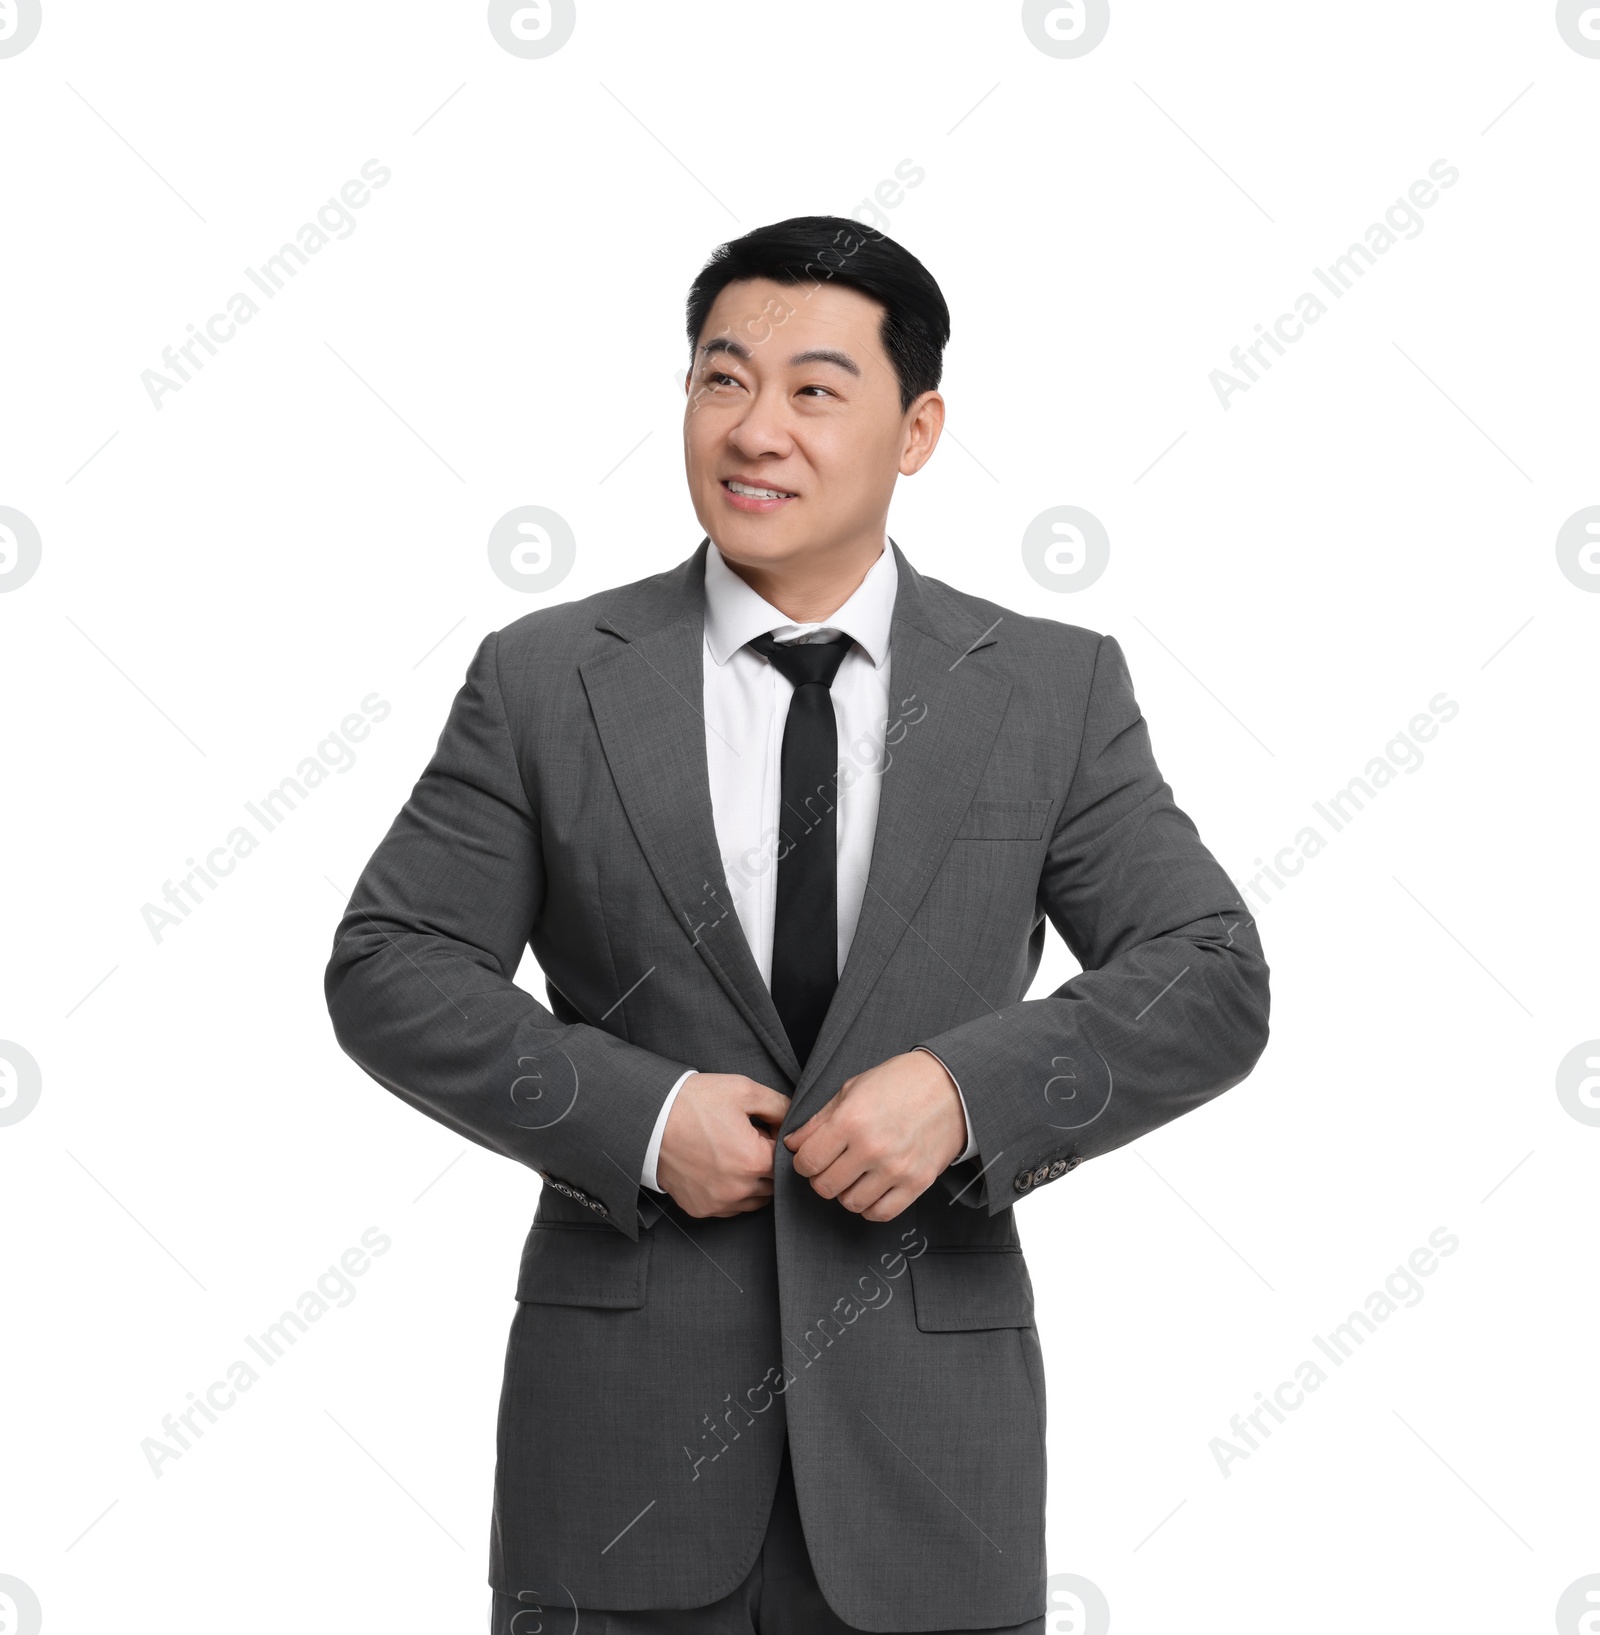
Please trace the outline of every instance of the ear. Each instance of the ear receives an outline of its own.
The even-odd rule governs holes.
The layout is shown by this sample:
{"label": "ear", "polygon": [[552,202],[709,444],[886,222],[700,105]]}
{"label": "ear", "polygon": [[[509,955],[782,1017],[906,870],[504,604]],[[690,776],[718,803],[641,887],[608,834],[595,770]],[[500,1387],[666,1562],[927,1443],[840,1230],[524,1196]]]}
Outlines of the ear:
{"label": "ear", "polygon": [[907,412],[905,437],[899,467],[901,475],[910,476],[919,471],[932,456],[942,432],[945,415],[945,401],[937,391],[928,391],[918,398]]}

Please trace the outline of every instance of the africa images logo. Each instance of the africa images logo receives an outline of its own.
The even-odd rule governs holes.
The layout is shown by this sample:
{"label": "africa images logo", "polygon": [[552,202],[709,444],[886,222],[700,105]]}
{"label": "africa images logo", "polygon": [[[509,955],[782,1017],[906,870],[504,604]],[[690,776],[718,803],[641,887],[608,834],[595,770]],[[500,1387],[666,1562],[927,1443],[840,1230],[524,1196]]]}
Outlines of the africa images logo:
{"label": "africa images logo", "polygon": [[[31,579],[39,567],[42,556],[41,538],[38,530],[29,518],[20,511],[0,505],[0,594],[19,589]],[[1,8],[6,0],[0,0]]]}
{"label": "africa images logo", "polygon": [[513,55],[525,58],[537,58],[552,55],[568,42],[575,26],[576,12],[574,0],[490,0],[487,16],[490,32],[503,49]]}
{"label": "africa images logo", "polygon": [[[0,1574],[0,1635],[39,1635],[42,1625],[42,1610],[38,1598],[26,1583],[8,1575]],[[0,0],[0,16],[4,15],[6,0]]]}
{"label": "africa images logo", "polygon": [[1097,517],[1082,508],[1061,504],[1038,514],[1025,530],[1022,543],[1023,562],[1031,577],[1046,590],[1067,593],[1080,591],[1098,581],[1109,563],[1110,545],[1107,530]]}
{"label": "africa images logo", "polygon": [[[0,1127],[18,1124],[31,1113],[39,1100],[42,1087],[42,1077],[38,1062],[24,1047],[13,1041],[0,1040]],[[0,1635],[8,1635],[8,1627],[0,1623]]]}
{"label": "africa images logo", "polygon": [[40,0],[0,0],[0,59],[16,56],[27,49],[39,33],[42,20]]}
{"label": "africa images logo", "polygon": [[555,511],[536,505],[523,505],[508,512],[495,523],[488,538],[488,556],[492,571],[501,582],[513,590],[529,593],[552,589],[566,578],[576,559],[576,540],[571,526]]}
{"label": "africa images logo", "polygon": [[1093,51],[1104,39],[1110,24],[1109,0],[1025,0],[1022,10],[1023,28],[1030,41],[1043,53],[1060,58],[1082,57]]}
{"label": "africa images logo", "polygon": [[[1600,506],[1591,506],[1578,511],[1563,524],[1557,535],[1556,546],[1557,561],[1563,575],[1579,589],[1589,592],[1600,592]],[[0,525],[4,520],[4,513],[0,511]],[[0,537],[0,549],[3,549],[3,537]]]}
{"label": "africa images logo", "polygon": [[1563,39],[1574,51],[1592,58],[1600,58],[1600,5],[1594,0],[1558,0],[1556,11],[1557,27]]}
{"label": "africa images logo", "polygon": [[[344,240],[354,233],[359,223],[353,212],[364,208],[392,178],[391,170],[374,157],[361,165],[359,178],[352,177],[318,209],[314,220],[301,225],[294,241],[286,241],[258,267],[244,267],[245,277],[265,301],[272,301],[333,239]],[[219,344],[228,344],[263,308],[252,295],[240,289],[226,299],[226,312],[214,312],[201,327],[190,322],[186,338],[163,349],[160,369],[146,368],[140,379],[156,411],[163,409],[163,396],[180,392],[205,366],[205,358],[219,356]]]}

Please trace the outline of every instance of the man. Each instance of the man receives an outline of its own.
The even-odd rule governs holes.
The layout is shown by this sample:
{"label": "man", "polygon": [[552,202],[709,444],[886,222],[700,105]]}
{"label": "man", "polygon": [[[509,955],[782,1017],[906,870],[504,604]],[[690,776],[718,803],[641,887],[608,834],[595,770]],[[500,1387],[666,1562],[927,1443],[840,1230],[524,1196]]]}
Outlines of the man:
{"label": "man", "polygon": [[[1254,925],[1159,774],[1120,648],[1111,637],[1002,608],[920,575],[884,531],[894,483],[924,466],[940,438],[947,307],[928,270],[892,240],[838,217],[776,223],[719,248],[690,291],[685,457],[690,494],[707,537],[688,560],[658,576],[520,619],[481,644],[428,768],[363,875],[337,934],[326,990],[339,1043],[407,1103],[545,1178],[521,1261],[500,1412],[490,1578],[496,1631],[586,1627],[628,1632],[1043,1630],[1045,1410],[1042,1361],[1013,1207],[1055,1179],[1221,1093],[1248,1074],[1267,1041],[1268,973]],[[1050,997],[1025,1000],[1051,922],[1084,968]],[[548,1010],[512,981],[526,943],[548,979]]]}

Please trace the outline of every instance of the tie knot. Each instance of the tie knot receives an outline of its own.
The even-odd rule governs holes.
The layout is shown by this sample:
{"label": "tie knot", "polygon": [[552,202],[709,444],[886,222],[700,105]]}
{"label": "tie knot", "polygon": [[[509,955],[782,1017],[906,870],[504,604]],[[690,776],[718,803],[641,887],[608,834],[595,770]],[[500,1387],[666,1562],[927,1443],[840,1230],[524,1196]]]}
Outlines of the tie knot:
{"label": "tie knot", "polygon": [[746,645],[763,655],[795,688],[814,683],[830,688],[840,666],[852,643],[852,637],[843,636],[824,642],[805,641],[781,643],[768,634],[753,639]]}

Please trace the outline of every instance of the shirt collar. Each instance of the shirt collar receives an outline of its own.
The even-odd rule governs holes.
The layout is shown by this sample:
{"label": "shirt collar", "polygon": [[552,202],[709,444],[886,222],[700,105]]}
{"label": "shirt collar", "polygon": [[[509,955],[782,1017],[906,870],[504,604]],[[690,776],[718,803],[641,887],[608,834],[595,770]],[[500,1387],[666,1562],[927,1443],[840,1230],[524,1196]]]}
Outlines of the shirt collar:
{"label": "shirt collar", "polygon": [[887,544],[850,597],[825,620],[798,625],[764,599],[730,568],[714,544],[707,548],[705,568],[705,632],[708,651],[720,667],[753,638],[768,632],[781,641],[807,637],[817,632],[849,635],[866,653],[875,667],[881,667],[888,656],[890,631],[898,578],[894,554]]}

